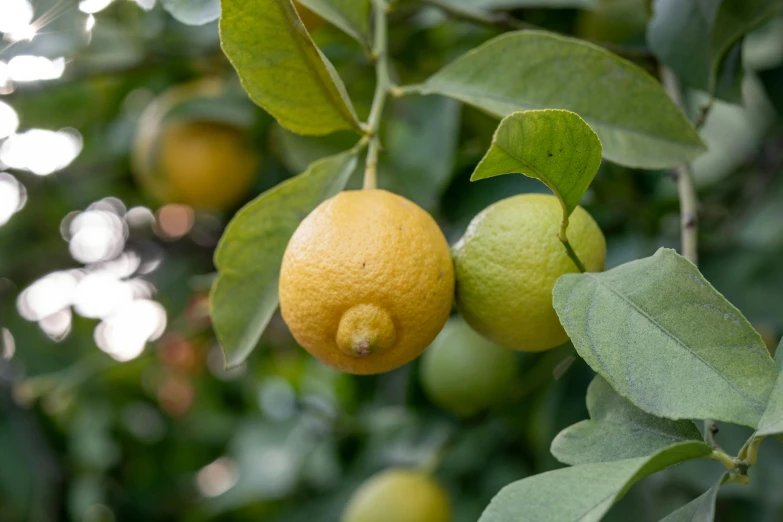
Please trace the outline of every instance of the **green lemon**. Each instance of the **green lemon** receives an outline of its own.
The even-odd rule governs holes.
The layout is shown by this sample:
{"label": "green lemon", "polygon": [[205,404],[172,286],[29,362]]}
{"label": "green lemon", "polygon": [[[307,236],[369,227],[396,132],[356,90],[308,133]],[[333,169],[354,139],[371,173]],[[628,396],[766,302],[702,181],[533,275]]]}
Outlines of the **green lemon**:
{"label": "green lemon", "polygon": [[[452,249],[456,280],[456,302],[459,313],[476,331],[498,344],[521,351],[543,351],[564,343],[568,338],[552,306],[552,290],[557,279],[563,274],[577,272],[577,268],[567,254],[557,235],[562,217],[561,205],[553,195],[523,194],[502,200],[485,209],[473,219],[464,235]],[[606,251],[605,239],[599,227],[584,209],[578,207],[571,213],[568,234],[569,241],[589,273],[603,270]]]}
{"label": "green lemon", "polygon": [[445,490],[433,480],[431,476],[419,470],[396,468],[379,473],[362,484],[354,494],[344,512],[341,522],[450,522],[451,518],[450,502]]}
{"label": "green lemon", "polygon": [[518,373],[518,362],[513,352],[488,340],[477,333],[462,320],[454,319],[449,322],[423,356],[421,370],[421,382],[426,394],[431,401],[446,410],[463,417],[471,416],[495,404],[506,396]]}

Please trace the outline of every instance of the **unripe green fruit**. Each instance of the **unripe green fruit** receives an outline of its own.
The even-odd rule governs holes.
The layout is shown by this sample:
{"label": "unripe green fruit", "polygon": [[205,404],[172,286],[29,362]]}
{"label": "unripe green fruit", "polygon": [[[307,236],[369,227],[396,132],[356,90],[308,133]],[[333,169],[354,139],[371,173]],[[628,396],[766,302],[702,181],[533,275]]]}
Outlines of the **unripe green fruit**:
{"label": "unripe green fruit", "polygon": [[344,512],[341,522],[451,522],[451,508],[447,493],[427,474],[418,470],[397,468],[388,470],[375,475],[362,484],[354,494]]}
{"label": "unripe green fruit", "polygon": [[421,382],[425,392],[431,401],[446,410],[463,417],[471,416],[497,403],[507,395],[518,373],[518,362],[513,352],[488,340],[476,332],[461,319],[452,319],[446,326],[423,356],[421,368]]}
{"label": "unripe green fruit", "polygon": [[[551,349],[567,341],[568,337],[553,307],[552,292],[557,279],[564,274],[579,271],[558,238],[562,219],[562,207],[556,196],[544,194],[522,194],[496,202],[485,209],[472,220],[464,235],[452,248],[456,280],[456,303],[459,314],[475,330],[492,341],[515,350],[531,352]],[[570,214],[567,235],[571,245],[588,272],[602,272],[606,253],[606,241],[598,225],[584,208],[578,207]]]}

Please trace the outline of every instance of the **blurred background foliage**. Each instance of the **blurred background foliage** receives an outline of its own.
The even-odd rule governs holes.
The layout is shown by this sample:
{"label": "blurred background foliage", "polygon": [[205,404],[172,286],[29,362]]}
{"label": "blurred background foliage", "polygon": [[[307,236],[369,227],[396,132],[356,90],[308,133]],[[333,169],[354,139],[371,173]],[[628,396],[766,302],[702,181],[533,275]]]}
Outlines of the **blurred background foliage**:
{"label": "blurred background foliage", "polygon": [[[297,346],[277,316],[246,365],[227,372],[209,323],[207,293],[213,277],[212,252],[228,219],[245,202],[321,157],[352,147],[354,136],[300,137],[285,130],[247,100],[220,49],[216,22],[194,27],[178,22],[154,0],[0,0],[0,312],[0,521],[336,521],[351,491],[372,473],[389,466],[439,462],[437,476],[450,492],[458,522],[474,522],[493,495],[508,482],[560,466],[549,453],[550,440],[564,427],[587,417],[583,398],[592,373],[568,345],[540,354],[518,355],[522,370],[512,394],[492,411],[461,421],[428,402],[418,381],[419,362],[376,377],[350,377],[323,367]],[[783,331],[783,20],[778,16],[749,35],[737,48],[740,64],[729,71],[740,91],[714,104],[701,132],[710,149],[694,165],[700,200],[702,269],[709,280],[747,315],[772,348]],[[470,184],[469,174],[488,147],[497,121],[471,108],[437,97],[392,99],[384,128],[380,186],[410,198],[434,214],[451,243],[459,238],[472,217],[489,204],[512,194],[544,190],[539,182],[520,176],[503,176]],[[169,202],[139,170],[163,141],[142,116],[171,87],[218,80],[221,94],[178,103],[157,120],[200,121],[241,129],[242,146],[257,156],[244,195],[218,211]],[[603,228],[608,240],[608,267],[653,253],[659,246],[679,246],[679,216],[675,184],[667,172],[637,171],[604,162],[583,203]],[[644,43],[650,3],[640,0],[550,1],[451,0],[452,5],[506,9],[525,22],[606,45],[654,73],[655,61]],[[446,17],[440,9],[401,0],[392,16],[391,55],[400,84],[417,83],[457,56],[503,30]],[[612,520],[656,520],[706,490],[722,472],[716,463],[696,461],[654,476],[633,489],[608,517]],[[749,487],[728,486],[718,501],[718,520],[783,521],[783,446],[768,440]],[[361,117],[367,114],[374,85],[371,62],[350,38],[312,16],[307,21],[313,36],[342,76]],[[734,453],[749,434],[742,428],[722,426],[716,440]],[[696,119],[707,99],[700,91],[687,92],[691,116]],[[139,138],[153,141],[147,152],[133,149]],[[217,163],[237,169],[231,151]]]}

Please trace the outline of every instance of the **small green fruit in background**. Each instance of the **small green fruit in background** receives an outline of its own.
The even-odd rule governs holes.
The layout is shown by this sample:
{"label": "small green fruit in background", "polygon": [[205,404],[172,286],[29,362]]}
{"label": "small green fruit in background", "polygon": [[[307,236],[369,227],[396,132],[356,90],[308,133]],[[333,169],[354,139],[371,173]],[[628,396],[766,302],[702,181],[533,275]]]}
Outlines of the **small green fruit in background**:
{"label": "small green fruit in background", "polygon": [[506,397],[518,373],[518,362],[513,352],[486,339],[476,332],[461,319],[452,319],[424,354],[421,366],[421,383],[429,399],[438,406],[459,416],[466,417],[471,416],[497,403]]}
{"label": "small green fruit in background", "polygon": [[[558,238],[563,209],[555,196],[541,194],[524,194],[504,199],[486,208],[473,219],[464,235],[452,249],[456,280],[456,302],[459,313],[472,328],[494,342],[519,351],[541,351],[553,348],[569,340],[552,305],[552,291],[556,281],[561,275],[579,271]],[[571,214],[567,233],[569,241],[588,272],[602,272],[606,253],[605,239],[598,225],[583,208],[577,207]]]}
{"label": "small green fruit in background", "polygon": [[446,492],[429,474],[419,470],[395,468],[376,474],[360,486],[354,494],[344,512],[341,522],[451,522],[450,502]]}

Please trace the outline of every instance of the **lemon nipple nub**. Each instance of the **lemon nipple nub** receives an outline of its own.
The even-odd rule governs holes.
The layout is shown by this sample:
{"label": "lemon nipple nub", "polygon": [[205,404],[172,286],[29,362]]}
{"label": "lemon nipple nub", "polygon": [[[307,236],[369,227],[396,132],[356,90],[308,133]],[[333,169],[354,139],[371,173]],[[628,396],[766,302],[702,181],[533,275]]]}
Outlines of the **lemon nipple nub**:
{"label": "lemon nipple nub", "polygon": [[353,357],[361,358],[386,351],[396,343],[396,331],[392,319],[386,310],[373,304],[360,304],[352,307],[344,312],[340,320],[336,336],[336,342],[340,351]]}

